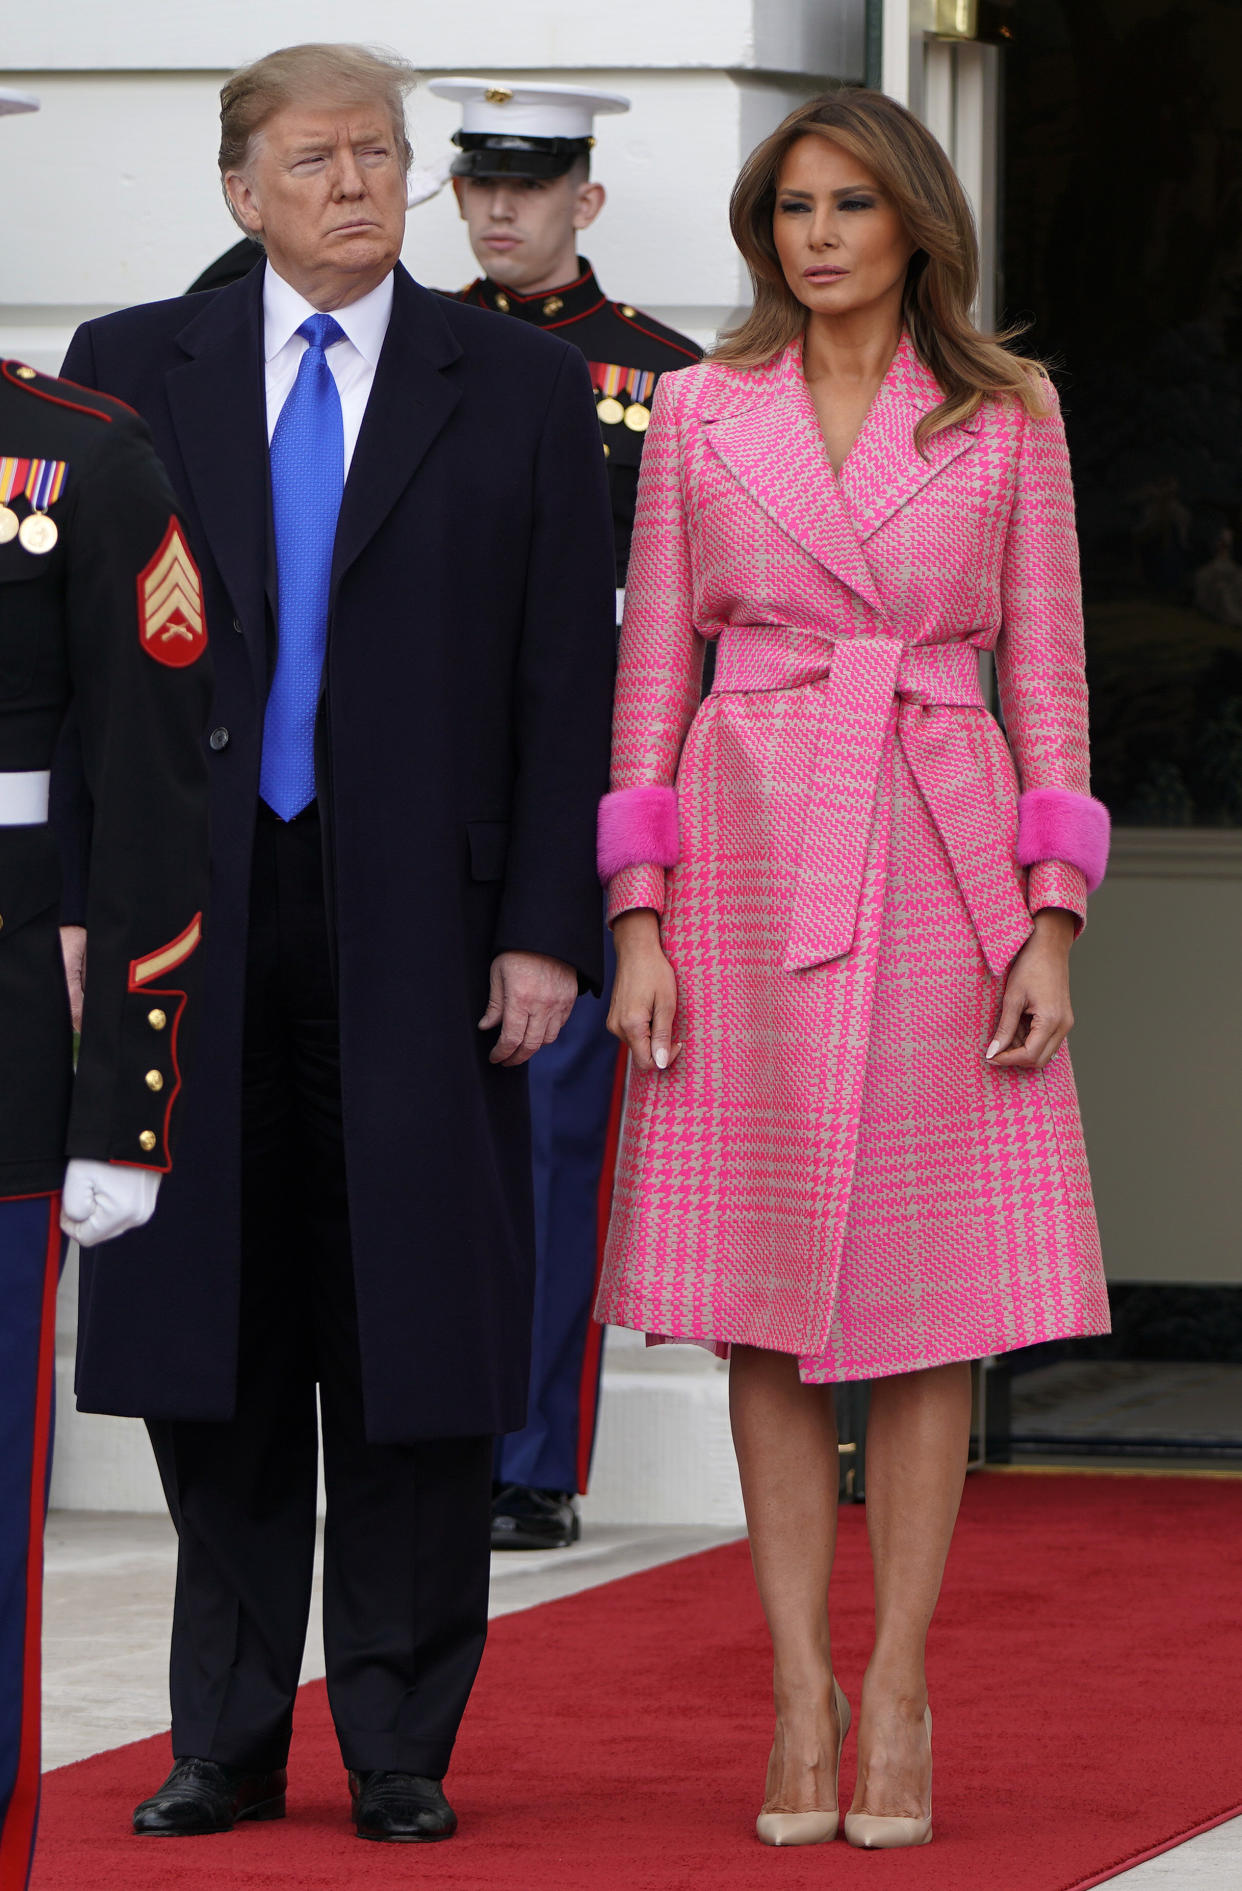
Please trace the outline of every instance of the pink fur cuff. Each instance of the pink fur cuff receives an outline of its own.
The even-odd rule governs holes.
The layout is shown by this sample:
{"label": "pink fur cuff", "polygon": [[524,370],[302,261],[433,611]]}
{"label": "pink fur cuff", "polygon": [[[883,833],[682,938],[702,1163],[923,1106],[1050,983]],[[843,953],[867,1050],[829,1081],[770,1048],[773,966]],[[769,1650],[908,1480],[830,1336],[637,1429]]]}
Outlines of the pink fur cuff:
{"label": "pink fur cuff", "polygon": [[1104,878],[1109,852],[1110,818],[1106,806],[1092,797],[1054,788],[1035,789],[1020,796],[1017,858],[1024,867],[1041,861],[1060,860],[1081,869],[1089,892],[1093,892]]}
{"label": "pink fur cuff", "polygon": [[681,858],[676,790],[670,787],[644,786],[608,793],[600,801],[597,834],[597,860],[600,879],[606,883],[624,868],[644,864],[673,867]]}

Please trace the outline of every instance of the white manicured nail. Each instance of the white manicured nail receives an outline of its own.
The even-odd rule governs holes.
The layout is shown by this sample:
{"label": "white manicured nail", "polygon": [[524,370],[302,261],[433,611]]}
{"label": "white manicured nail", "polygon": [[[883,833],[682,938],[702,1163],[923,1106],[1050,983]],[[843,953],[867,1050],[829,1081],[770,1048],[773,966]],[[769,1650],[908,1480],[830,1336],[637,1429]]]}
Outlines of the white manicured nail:
{"label": "white manicured nail", "polygon": [[669,1057],[667,1049],[661,1047],[654,1050],[654,1060],[656,1065],[660,1070],[664,1070],[668,1067]]}
{"label": "white manicured nail", "polygon": [[989,1061],[996,1055],[1000,1048],[1000,1044],[999,1040],[993,1040],[989,1046],[985,1053],[985,1059]]}

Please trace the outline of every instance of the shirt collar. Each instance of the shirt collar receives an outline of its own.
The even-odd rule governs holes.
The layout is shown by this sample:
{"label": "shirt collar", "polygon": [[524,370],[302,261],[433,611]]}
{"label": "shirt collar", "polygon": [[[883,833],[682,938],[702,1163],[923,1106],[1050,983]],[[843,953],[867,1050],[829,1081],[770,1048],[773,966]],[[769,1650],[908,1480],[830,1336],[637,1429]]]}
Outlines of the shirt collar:
{"label": "shirt collar", "polygon": [[[391,271],[374,289],[358,300],[331,313],[355,349],[373,368],[377,365],[390,318],[393,296],[393,275]],[[284,348],[308,316],[315,313],[313,306],[279,275],[268,260],[265,267],[263,297],[265,359],[269,362]]]}

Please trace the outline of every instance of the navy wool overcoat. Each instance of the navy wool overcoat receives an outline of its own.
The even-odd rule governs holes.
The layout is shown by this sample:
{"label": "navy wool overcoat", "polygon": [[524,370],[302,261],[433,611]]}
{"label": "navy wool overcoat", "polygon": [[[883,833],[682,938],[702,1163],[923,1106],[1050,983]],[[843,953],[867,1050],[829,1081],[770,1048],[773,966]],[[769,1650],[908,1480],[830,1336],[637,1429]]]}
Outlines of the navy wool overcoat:
{"label": "navy wool overcoat", "polygon": [[[436,298],[397,268],[391,319],[338,516],[316,773],[339,992],[346,1163],[368,1434],[377,1443],[507,1431],[525,1420],[533,1268],[525,1071],[490,1066],[479,1029],[493,955],[511,948],[553,955],[576,966],[583,989],[601,985],[600,893],[594,866],[595,807],[606,786],[615,637],[611,521],[594,404],[583,359],[570,345],[518,322]],[[204,1018],[174,1167],[151,1225],[82,1258],[77,1402],[84,1410],[198,1421],[233,1416],[239,1307],[240,1081],[248,894],[265,700],[276,644],[262,338],[262,268],[227,288],[106,316],[77,331],[64,373],[125,400],[145,418],[175,488],[203,579],[217,687],[208,754],[212,783],[213,865]]]}

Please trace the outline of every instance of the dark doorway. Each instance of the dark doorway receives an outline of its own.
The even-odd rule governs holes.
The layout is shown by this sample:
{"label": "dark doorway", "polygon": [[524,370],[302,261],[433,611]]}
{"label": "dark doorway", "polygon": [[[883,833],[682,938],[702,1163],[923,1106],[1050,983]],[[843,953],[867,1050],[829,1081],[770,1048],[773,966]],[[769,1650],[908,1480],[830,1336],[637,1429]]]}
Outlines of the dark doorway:
{"label": "dark doorway", "polygon": [[1218,827],[1242,826],[1242,111],[1242,4],[1235,0],[1021,0],[1005,65],[1005,169],[1002,304],[1009,316],[1033,319],[1028,342],[1052,363],[1060,385],[1075,466],[1086,597],[1096,790],[1124,826]]}

